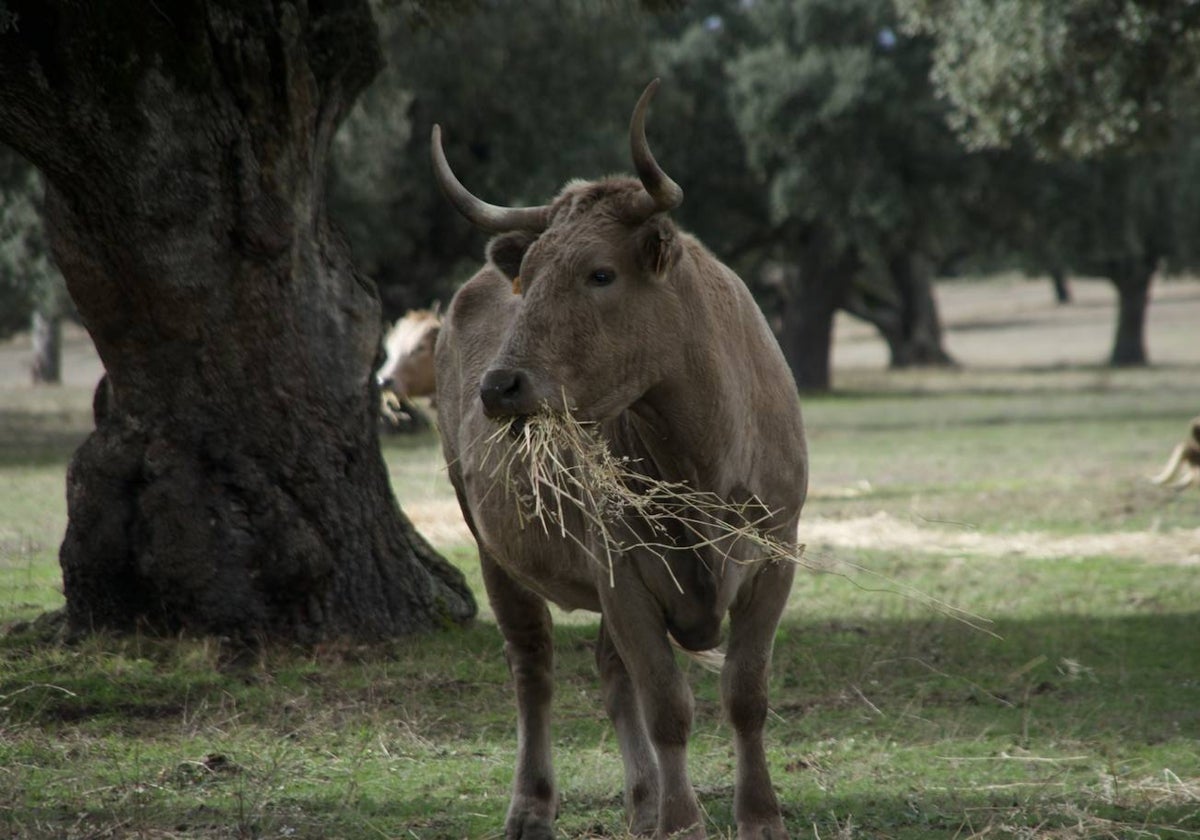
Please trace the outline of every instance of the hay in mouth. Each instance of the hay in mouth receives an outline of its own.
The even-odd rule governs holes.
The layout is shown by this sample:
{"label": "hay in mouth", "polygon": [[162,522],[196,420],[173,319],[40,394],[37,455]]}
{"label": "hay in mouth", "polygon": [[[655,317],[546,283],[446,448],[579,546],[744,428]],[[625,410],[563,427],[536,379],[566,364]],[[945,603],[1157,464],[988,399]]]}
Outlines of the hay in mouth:
{"label": "hay in mouth", "polygon": [[[792,562],[810,571],[839,574],[863,589],[900,595],[998,639],[988,620],[913,587],[852,562],[823,554],[811,558],[804,544],[782,541],[763,530],[775,515],[756,498],[743,502],[730,502],[711,492],[697,490],[682,482],[661,481],[636,470],[636,460],[614,455],[594,423],[580,421],[568,412],[546,411],[501,424],[484,442],[494,486],[515,499],[520,527],[540,526],[547,535],[555,533],[579,546],[589,557],[607,567],[610,586],[615,586],[614,555],[639,548],[662,560],[679,592],[684,591],[666,559],[668,552],[709,548],[724,563]],[[591,535],[576,533],[567,522],[569,510],[581,515]]]}
{"label": "hay in mouth", "polygon": [[[732,503],[711,492],[696,490],[684,483],[659,480],[636,470],[634,460],[614,455],[593,424],[580,421],[568,412],[555,411],[522,417],[500,426],[486,441],[493,479],[515,497],[521,527],[536,526],[574,542],[608,569],[610,585],[614,585],[613,562],[615,553],[642,548],[666,562],[667,551],[712,548],[725,561],[752,556],[752,562],[786,560],[803,564],[804,546],[784,543],[763,531],[774,515],[758,499]],[[581,514],[594,540],[588,541],[568,527],[568,510]],[[508,437],[509,446],[498,445]]]}

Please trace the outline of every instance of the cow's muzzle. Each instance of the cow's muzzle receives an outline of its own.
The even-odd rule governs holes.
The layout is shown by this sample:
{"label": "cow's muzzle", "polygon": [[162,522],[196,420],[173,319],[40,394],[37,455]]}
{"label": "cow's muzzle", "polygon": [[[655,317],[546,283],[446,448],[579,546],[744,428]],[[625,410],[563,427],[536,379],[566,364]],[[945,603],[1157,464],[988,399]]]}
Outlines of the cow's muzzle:
{"label": "cow's muzzle", "polygon": [[540,408],[540,401],[535,393],[529,374],[525,370],[517,369],[494,368],[485,373],[480,384],[480,395],[486,416],[493,419],[508,417],[521,417],[535,413]]}

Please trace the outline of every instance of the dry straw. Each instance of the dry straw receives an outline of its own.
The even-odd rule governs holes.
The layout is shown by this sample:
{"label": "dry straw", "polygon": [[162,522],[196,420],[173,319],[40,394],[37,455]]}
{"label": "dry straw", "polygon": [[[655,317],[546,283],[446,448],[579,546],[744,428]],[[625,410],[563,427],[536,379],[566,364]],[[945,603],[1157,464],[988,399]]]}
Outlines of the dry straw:
{"label": "dry straw", "polygon": [[[547,412],[530,417],[515,427],[503,425],[487,440],[489,461],[493,462],[492,476],[508,493],[515,494],[522,527],[533,525],[572,541],[609,569],[610,586],[613,582],[613,559],[616,552],[644,549],[665,562],[668,551],[714,548],[726,563],[748,555],[756,561],[790,561],[803,564],[804,547],[783,543],[761,530],[773,514],[757,501],[728,502],[714,493],[696,490],[681,482],[667,482],[636,471],[637,460],[615,456],[593,424],[581,422],[567,412]],[[581,516],[595,539],[590,543],[573,532],[567,521],[572,510]],[[515,438],[507,448],[499,446],[515,429]],[[684,542],[672,535],[686,533]]]}
{"label": "dry straw", "polygon": [[[792,562],[811,571],[841,574],[867,590],[854,576],[867,576],[884,582],[883,591],[893,591],[923,603],[948,616],[991,634],[983,619],[856,564],[827,557],[814,560],[807,557],[805,545],[781,541],[761,529],[774,515],[757,498],[735,503],[680,482],[662,481],[637,470],[637,460],[614,455],[594,424],[582,422],[568,412],[542,412],[512,424],[504,422],[485,442],[484,464],[490,464],[493,479],[504,493],[515,497],[521,528],[534,526],[578,545],[585,553],[608,569],[610,585],[615,585],[613,565],[615,555],[633,549],[645,550],[662,560],[680,593],[684,591],[665,560],[669,551],[711,548],[726,562]],[[572,513],[581,517],[592,536],[577,533],[569,523]],[[683,543],[675,535],[686,534]]]}

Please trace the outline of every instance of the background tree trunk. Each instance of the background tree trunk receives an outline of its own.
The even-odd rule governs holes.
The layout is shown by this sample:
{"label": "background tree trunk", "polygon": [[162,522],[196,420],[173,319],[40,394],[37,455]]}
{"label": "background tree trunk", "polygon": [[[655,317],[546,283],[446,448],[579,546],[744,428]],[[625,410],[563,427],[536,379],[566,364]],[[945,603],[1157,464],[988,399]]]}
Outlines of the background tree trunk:
{"label": "background tree trunk", "polygon": [[931,267],[921,258],[907,252],[893,256],[888,266],[900,302],[904,355],[901,365],[893,358],[893,367],[918,366],[939,366],[954,365],[954,360],[943,347],[943,334],[932,286]]}
{"label": "background tree trunk", "polygon": [[10,2],[22,24],[0,53],[0,138],[28,156],[47,178],[45,214],[53,253],[107,371],[97,398],[97,428],[72,459],[68,475],[69,526],[60,554],[69,621],[73,629],[148,627],[218,633],[240,638],[378,637],[441,626],[474,615],[474,601],[460,574],[433,552],[398,509],[377,444],[378,393],[370,374],[378,351],[380,312],[374,287],[355,272],[346,249],[327,224],[322,186],[329,144],[338,123],[379,66],[377,35],[366,0],[220,5],[199,1],[146,8]]}
{"label": "background tree trunk", "polygon": [[1051,268],[1049,273],[1055,295],[1056,303],[1065,305],[1072,302],[1072,297],[1071,288],[1064,268],[1060,266],[1056,266]]}
{"label": "background tree trunk", "polygon": [[39,308],[34,310],[31,317],[31,348],[32,352],[31,375],[34,384],[57,384],[61,382],[61,316],[57,313],[48,313]]}
{"label": "background tree trunk", "polygon": [[908,353],[904,337],[904,329],[901,319],[901,308],[890,277],[881,282],[884,278],[877,275],[867,276],[860,273],[848,287],[842,301],[842,308],[850,314],[872,325],[886,343],[889,353],[889,367],[898,368],[907,365]]}
{"label": "background tree trunk", "polygon": [[1144,332],[1145,317],[1149,299],[1149,292],[1153,276],[1153,265],[1129,258],[1110,268],[1108,275],[1116,288],[1118,299],[1118,314],[1113,346],[1109,362],[1114,367],[1143,366],[1148,364]]}
{"label": "background tree trunk", "polygon": [[795,380],[798,389],[811,392],[831,389],[831,359],[835,314],[846,295],[858,266],[857,260],[851,256],[834,257],[820,235],[816,234],[807,238],[797,270],[786,273],[786,290],[780,334],[780,343]]}
{"label": "background tree trunk", "polygon": [[917,258],[904,254],[890,260],[887,272],[877,272],[869,276],[860,273],[847,287],[840,304],[848,313],[865,321],[876,328],[889,348],[889,368],[896,369],[917,366],[954,365],[954,360],[943,347],[943,335],[931,278],[931,269]]}

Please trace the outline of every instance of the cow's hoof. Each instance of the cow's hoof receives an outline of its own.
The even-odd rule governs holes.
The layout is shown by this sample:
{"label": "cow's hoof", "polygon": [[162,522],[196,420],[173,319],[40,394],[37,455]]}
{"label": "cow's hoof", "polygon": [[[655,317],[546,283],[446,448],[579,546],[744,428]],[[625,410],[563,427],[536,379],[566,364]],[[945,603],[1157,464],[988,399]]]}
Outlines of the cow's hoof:
{"label": "cow's hoof", "polygon": [[635,819],[630,822],[627,829],[628,833],[635,837],[652,837],[655,833],[657,820],[656,815],[652,814],[647,818]]}
{"label": "cow's hoof", "polygon": [[655,836],[658,838],[666,838],[666,840],[706,840],[707,836],[706,830],[702,822],[697,822],[689,827],[682,829],[669,832],[659,831]]}
{"label": "cow's hoof", "polygon": [[554,840],[555,834],[552,821],[531,813],[510,816],[506,825],[506,840]]}
{"label": "cow's hoof", "polygon": [[737,840],[788,840],[789,836],[781,821],[777,820],[769,823],[763,823],[751,825],[738,825]]}

